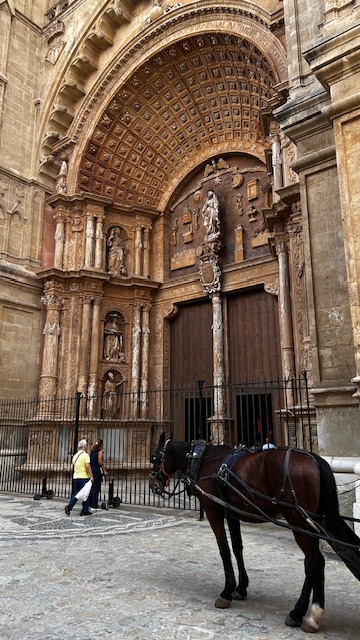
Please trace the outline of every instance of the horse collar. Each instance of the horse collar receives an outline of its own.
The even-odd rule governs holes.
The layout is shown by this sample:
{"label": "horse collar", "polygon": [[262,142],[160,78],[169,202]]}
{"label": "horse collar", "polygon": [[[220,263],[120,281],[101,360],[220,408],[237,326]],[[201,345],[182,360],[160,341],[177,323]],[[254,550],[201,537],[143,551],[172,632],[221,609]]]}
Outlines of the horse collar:
{"label": "horse collar", "polygon": [[188,454],[187,453],[188,462],[185,480],[185,484],[187,492],[189,496],[194,495],[194,489],[193,487],[196,482],[199,470],[205,453],[209,443],[203,440],[194,440],[191,444],[191,448]]}

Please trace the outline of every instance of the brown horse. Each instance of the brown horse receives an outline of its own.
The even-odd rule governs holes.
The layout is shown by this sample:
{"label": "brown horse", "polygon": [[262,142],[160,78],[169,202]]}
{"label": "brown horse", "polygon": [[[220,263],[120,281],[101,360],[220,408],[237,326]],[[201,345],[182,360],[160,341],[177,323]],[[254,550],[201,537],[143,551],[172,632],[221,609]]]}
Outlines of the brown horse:
{"label": "brown horse", "polygon": [[[335,481],[329,465],[321,457],[297,449],[281,448],[257,452],[231,448],[224,445],[213,446],[202,441],[187,443],[165,439],[164,432],[152,457],[153,469],[150,475],[150,487],[155,493],[165,494],[171,475],[178,471],[183,473],[189,494],[196,496],[202,504],[217,541],[225,575],[225,586],[214,605],[219,608],[228,608],[232,599],[243,600],[247,597],[248,578],[244,564],[240,520],[251,523],[270,522],[291,528],[296,541],[305,556],[305,579],[301,594],[293,609],[286,618],[285,624],[292,627],[301,627],[305,631],[313,633],[318,631],[324,612],[324,558],[319,548],[319,540],[325,538],[359,581],[360,579],[360,540],[345,522],[339,512]],[[225,527],[226,518],[233,551],[237,562],[239,578],[236,584]],[[312,604],[307,615],[312,592]]]}

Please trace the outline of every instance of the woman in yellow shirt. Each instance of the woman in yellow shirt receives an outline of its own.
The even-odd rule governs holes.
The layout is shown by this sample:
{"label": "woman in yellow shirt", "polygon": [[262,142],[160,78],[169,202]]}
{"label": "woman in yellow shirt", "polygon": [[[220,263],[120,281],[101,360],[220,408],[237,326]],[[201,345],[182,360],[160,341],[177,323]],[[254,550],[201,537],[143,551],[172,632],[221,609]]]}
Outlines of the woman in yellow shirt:
{"label": "woman in yellow shirt", "polygon": [[[77,453],[72,457],[72,464],[74,469],[73,476],[73,493],[68,505],[65,506],[65,511],[66,515],[70,515],[70,513],[77,501],[76,495],[83,487],[90,478],[93,483],[94,479],[90,464],[90,457],[87,451],[87,443],[85,439],[79,440]],[[89,497],[84,501],[82,503],[82,509],[80,513],[80,516],[92,515],[89,509],[90,497]]]}

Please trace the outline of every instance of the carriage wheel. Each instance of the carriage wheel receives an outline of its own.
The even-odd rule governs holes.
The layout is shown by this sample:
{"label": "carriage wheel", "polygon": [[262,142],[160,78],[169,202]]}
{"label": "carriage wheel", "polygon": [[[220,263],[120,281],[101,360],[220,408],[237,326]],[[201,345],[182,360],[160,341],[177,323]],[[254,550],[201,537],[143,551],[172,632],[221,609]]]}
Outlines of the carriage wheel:
{"label": "carriage wheel", "polygon": [[54,491],[52,490],[47,490],[46,493],[46,498],[48,499],[52,499],[54,496]]}
{"label": "carriage wheel", "polygon": [[121,499],[118,497],[114,497],[113,501],[113,505],[115,508],[119,507],[121,503]]}

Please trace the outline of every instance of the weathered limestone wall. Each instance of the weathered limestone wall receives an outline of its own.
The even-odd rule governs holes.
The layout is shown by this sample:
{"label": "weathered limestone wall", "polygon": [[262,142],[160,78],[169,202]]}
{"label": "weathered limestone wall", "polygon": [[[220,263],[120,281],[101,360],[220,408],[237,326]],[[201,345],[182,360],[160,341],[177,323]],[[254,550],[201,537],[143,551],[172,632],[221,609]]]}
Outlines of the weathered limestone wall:
{"label": "weathered limestone wall", "polygon": [[41,287],[34,273],[40,265],[40,259],[44,192],[33,178],[33,152],[35,143],[38,108],[38,93],[40,29],[46,2],[3,2],[0,7],[0,30],[1,34],[0,57],[0,175],[0,397],[23,397],[37,393],[40,354],[41,320]]}
{"label": "weathered limestone wall", "polygon": [[[354,387],[351,381],[355,371],[354,347],[356,319],[351,300],[351,290],[358,291],[355,278],[349,278],[349,266],[356,262],[349,260],[349,251],[353,250],[354,224],[342,225],[348,216],[349,207],[344,212],[344,204],[349,196],[349,186],[345,182],[355,183],[349,176],[354,175],[354,156],[356,145],[355,126],[347,137],[347,148],[341,151],[339,136],[331,118],[333,93],[329,88],[323,66],[325,62],[324,56],[329,48],[326,38],[330,31],[329,23],[333,20],[333,28],[346,34],[348,30],[341,7],[331,1],[315,3],[289,0],[284,5],[289,62],[290,90],[288,102],[277,111],[284,131],[297,146],[297,161],[291,166],[299,174],[304,232],[305,261],[308,301],[308,311],[314,383],[314,400],[317,418],[319,446],[320,454],[351,456],[360,454],[356,436],[359,412],[357,399],[352,397]],[[336,79],[347,77],[347,89],[357,86],[353,78],[350,82],[343,57]],[[344,35],[337,44],[343,46],[348,36]],[[340,167],[341,157],[352,158]],[[346,85],[337,92],[346,95]],[[351,199],[356,206],[356,197],[354,192]]]}

